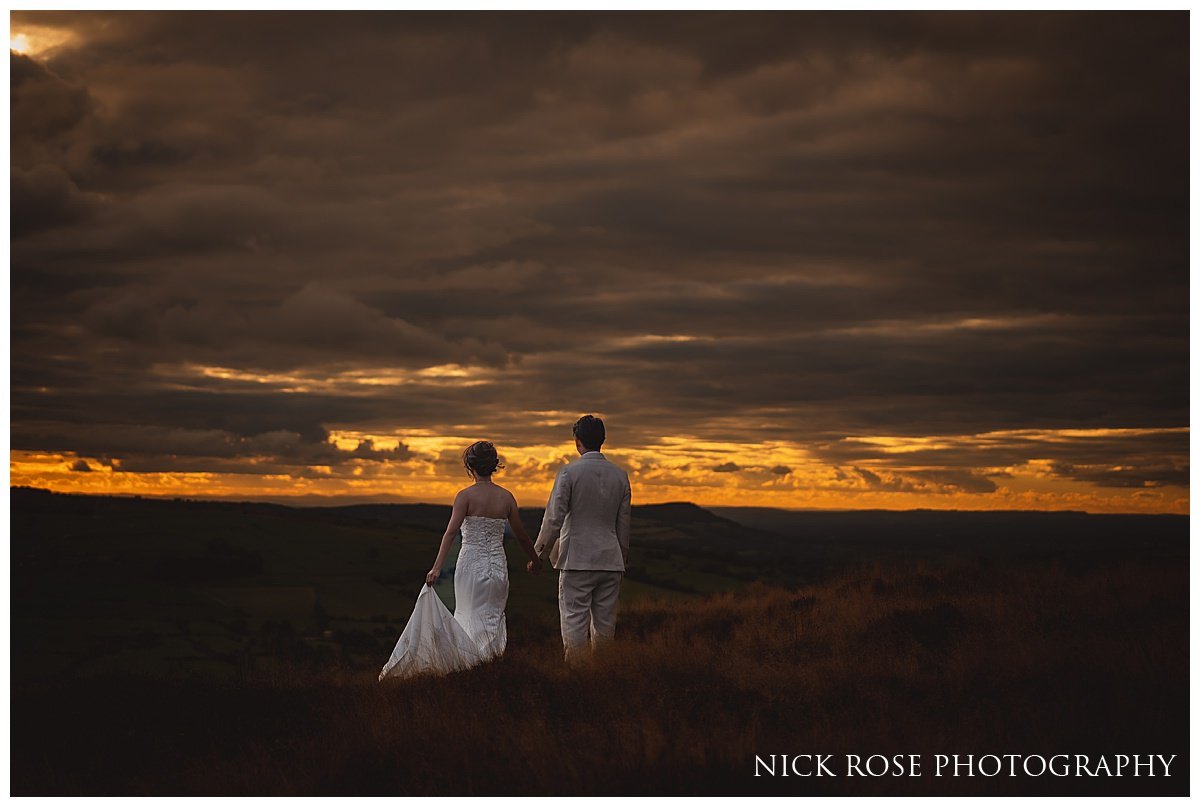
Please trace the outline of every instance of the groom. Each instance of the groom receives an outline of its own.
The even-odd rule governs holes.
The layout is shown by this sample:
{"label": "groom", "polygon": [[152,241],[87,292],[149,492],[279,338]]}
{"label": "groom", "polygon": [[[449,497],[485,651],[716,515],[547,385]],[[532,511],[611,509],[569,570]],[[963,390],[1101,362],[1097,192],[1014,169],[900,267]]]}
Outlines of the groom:
{"label": "groom", "polygon": [[[549,557],[550,562],[559,572],[559,611],[565,658],[570,662],[582,661],[599,642],[612,639],[615,631],[617,600],[629,553],[631,491],[627,473],[607,460],[600,450],[605,438],[603,420],[586,414],[573,425],[575,445],[580,457],[558,471],[534,548],[539,558]],[[534,561],[528,565],[533,572]]]}

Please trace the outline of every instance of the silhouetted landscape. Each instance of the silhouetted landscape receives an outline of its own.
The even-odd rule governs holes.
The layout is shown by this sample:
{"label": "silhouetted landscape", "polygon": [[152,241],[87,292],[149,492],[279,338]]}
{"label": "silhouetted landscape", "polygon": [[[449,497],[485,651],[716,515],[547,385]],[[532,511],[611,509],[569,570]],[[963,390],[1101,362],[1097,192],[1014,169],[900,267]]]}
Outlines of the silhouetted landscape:
{"label": "silhouetted landscape", "polygon": [[[561,663],[554,572],[530,577],[515,541],[510,541],[509,648],[502,658],[452,676],[377,683],[376,675],[404,626],[450,510],[437,505],[363,505],[296,508],[273,504],[72,495],[12,487],[12,791],[14,795],[879,794],[1187,794],[1188,790],[1188,517],[1067,512],[813,511],[699,507],[686,503],[634,506],[631,562],[622,591],[617,641],[578,677]],[[1179,754],[1168,778],[993,777],[754,778],[754,756],[776,753]],[[437,591],[452,606],[452,575],[446,574]],[[522,511],[528,530],[537,530],[542,511]],[[583,764],[579,747],[603,764]]]}

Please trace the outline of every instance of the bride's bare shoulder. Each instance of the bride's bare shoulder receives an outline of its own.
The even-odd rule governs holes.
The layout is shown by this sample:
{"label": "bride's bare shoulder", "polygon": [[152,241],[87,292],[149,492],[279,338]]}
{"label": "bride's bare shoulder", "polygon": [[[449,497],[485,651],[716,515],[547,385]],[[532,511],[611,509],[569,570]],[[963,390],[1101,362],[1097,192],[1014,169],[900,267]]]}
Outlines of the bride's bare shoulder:
{"label": "bride's bare shoulder", "polygon": [[516,502],[514,494],[508,489],[496,484],[495,487],[500,495],[492,499],[492,501],[507,508],[511,508]]}

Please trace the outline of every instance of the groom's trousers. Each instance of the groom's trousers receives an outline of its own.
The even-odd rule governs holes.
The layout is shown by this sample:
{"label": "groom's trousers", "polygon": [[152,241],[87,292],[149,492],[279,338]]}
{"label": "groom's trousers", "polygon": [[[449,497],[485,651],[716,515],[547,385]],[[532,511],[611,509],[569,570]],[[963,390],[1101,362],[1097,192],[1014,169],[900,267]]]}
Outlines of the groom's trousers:
{"label": "groom's trousers", "polygon": [[615,632],[617,604],[620,586],[624,573],[620,571],[596,570],[560,570],[559,575],[559,599],[560,621],[565,656],[568,661],[574,661],[584,656],[599,643],[612,639]]}

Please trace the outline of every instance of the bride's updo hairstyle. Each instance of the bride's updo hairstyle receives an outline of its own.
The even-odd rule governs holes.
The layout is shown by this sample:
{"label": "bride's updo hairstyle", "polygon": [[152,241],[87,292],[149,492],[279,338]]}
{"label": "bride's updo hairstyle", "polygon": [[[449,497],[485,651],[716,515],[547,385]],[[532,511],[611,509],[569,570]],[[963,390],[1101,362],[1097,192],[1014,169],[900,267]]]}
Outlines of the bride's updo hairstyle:
{"label": "bride's updo hairstyle", "polygon": [[464,467],[475,475],[482,477],[490,477],[499,468],[505,467],[499,460],[498,454],[493,444],[489,441],[477,441],[466,448],[462,454]]}

